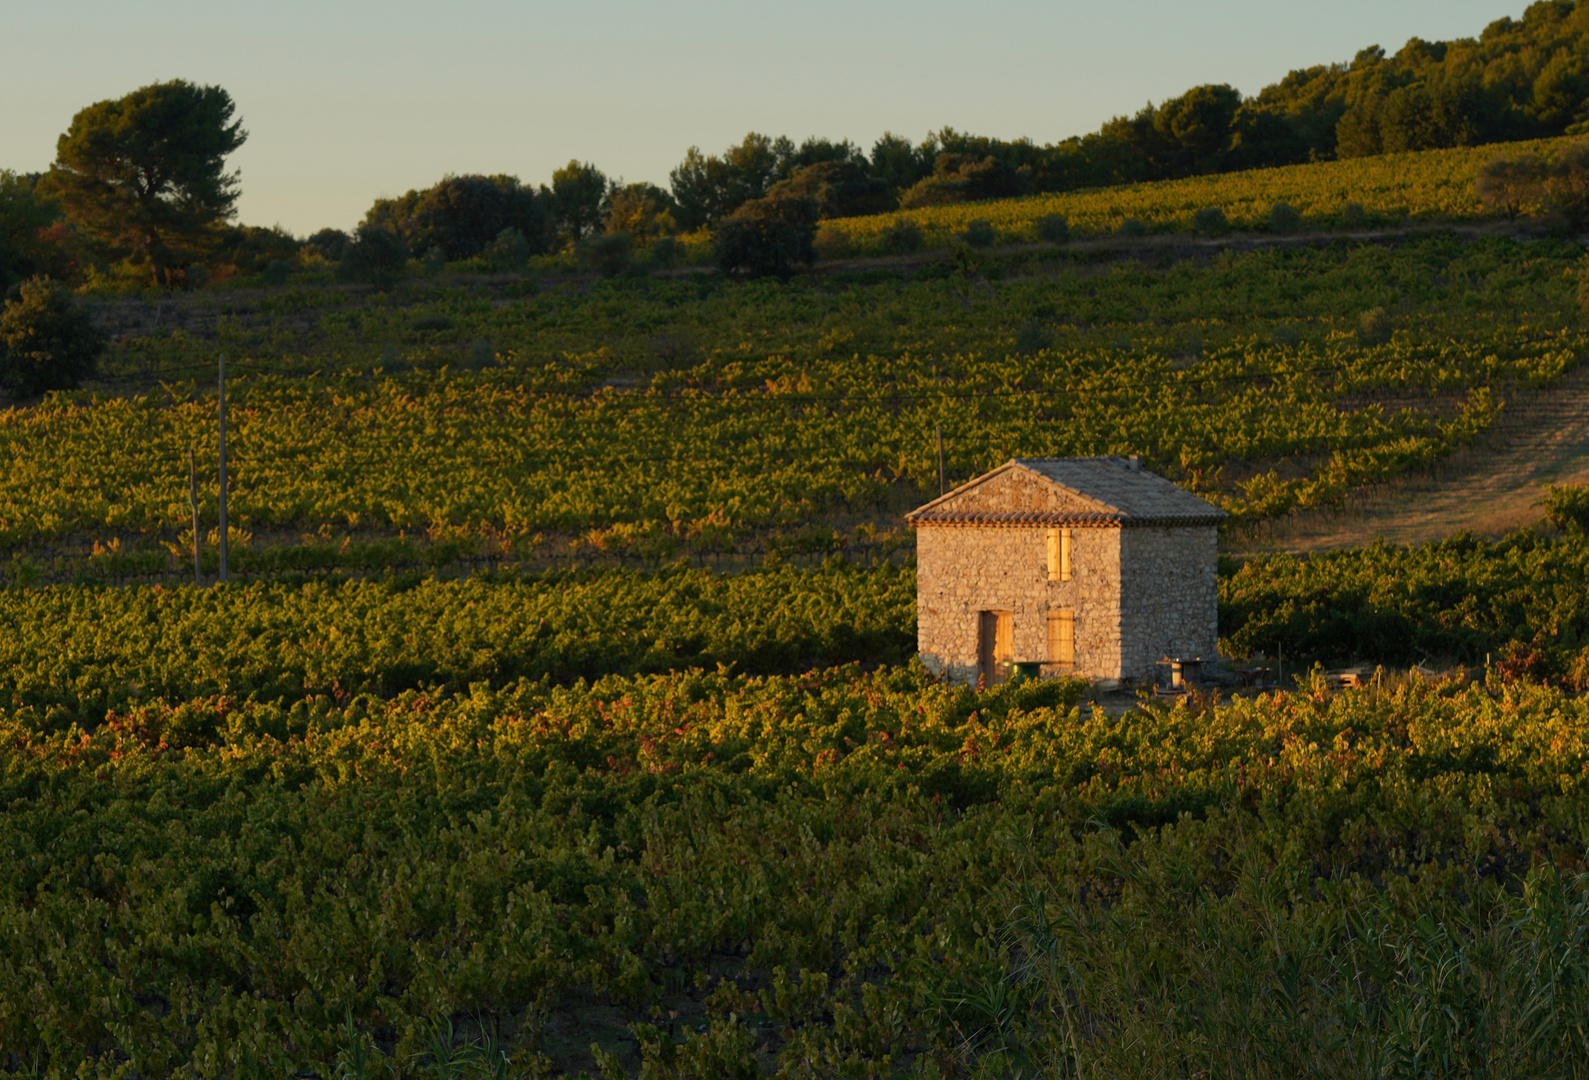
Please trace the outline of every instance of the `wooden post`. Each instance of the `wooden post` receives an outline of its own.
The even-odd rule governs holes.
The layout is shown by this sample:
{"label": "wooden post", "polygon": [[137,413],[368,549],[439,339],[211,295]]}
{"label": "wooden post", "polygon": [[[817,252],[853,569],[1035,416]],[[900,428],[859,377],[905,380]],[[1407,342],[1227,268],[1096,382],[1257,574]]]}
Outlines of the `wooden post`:
{"label": "wooden post", "polygon": [[940,483],[940,497],[946,493],[946,479],[944,459],[944,450],[941,426],[935,426],[937,448],[938,468]]}
{"label": "wooden post", "polygon": [[200,522],[196,478],[196,465],[194,448],[190,442],[189,453],[189,491],[192,520],[193,540],[192,552],[196,586],[201,584],[201,571]]}
{"label": "wooden post", "polygon": [[226,396],[224,354],[220,354],[218,370],[219,465],[219,509],[218,516],[219,538],[219,581],[225,583],[228,579],[228,524],[227,520],[228,500],[226,430]]}

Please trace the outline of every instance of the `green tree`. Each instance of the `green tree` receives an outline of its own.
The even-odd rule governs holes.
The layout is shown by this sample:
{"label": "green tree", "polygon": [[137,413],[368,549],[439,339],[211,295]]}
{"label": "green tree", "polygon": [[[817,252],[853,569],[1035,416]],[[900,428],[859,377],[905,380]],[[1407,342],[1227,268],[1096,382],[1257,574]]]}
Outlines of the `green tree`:
{"label": "green tree", "polygon": [[690,148],[684,161],[670,173],[670,185],[677,208],[677,218],[681,227],[690,230],[722,220],[749,201],[763,197],[780,174],[782,164],[795,150],[786,138],[775,140],[752,131],[739,144],[728,149],[720,156],[705,156],[695,147]]}
{"label": "green tree", "polygon": [[715,260],[723,273],[753,276],[787,276],[799,265],[809,265],[816,261],[815,239],[819,221],[819,208],[815,199],[801,196],[787,196],[750,200],[720,222],[715,231]]}
{"label": "green tree", "polygon": [[106,336],[64,288],[46,277],[33,277],[20,285],[16,299],[6,301],[0,315],[0,386],[17,398],[30,398],[51,390],[73,389],[93,373],[106,344]]}
{"label": "green tree", "polygon": [[230,264],[243,274],[259,273],[273,261],[289,262],[295,257],[301,245],[293,235],[280,227],[231,226],[221,230],[217,236],[212,261],[218,265]]}
{"label": "green tree", "polygon": [[[8,287],[15,278],[26,277],[55,267],[59,260],[44,237],[45,231],[59,219],[60,209],[56,202],[38,191],[38,176],[21,174],[8,170],[0,170],[0,287]],[[7,266],[14,277],[8,277]]]}
{"label": "green tree", "polygon": [[367,283],[379,291],[389,291],[400,277],[409,257],[408,250],[401,237],[390,229],[365,223],[359,226],[344,249],[338,269],[338,276],[345,280]]}
{"label": "green tree", "polygon": [[846,158],[821,161],[798,169],[787,178],[773,185],[768,194],[773,197],[788,195],[812,197],[817,201],[821,218],[825,219],[884,213],[894,208],[895,200],[887,180],[869,175],[865,159]]}
{"label": "green tree", "polygon": [[323,228],[310,236],[301,247],[300,252],[304,255],[330,262],[338,262],[350,241],[348,234],[342,230],[331,228]]}
{"label": "green tree", "polygon": [[925,159],[908,138],[886,131],[874,144],[870,157],[871,170],[873,174],[885,180],[896,194],[912,186],[931,172],[932,162]]}
{"label": "green tree", "polygon": [[631,236],[640,247],[648,246],[654,238],[672,234],[678,230],[671,195],[653,184],[641,182],[614,188],[608,201],[603,229],[608,234],[625,233]]}
{"label": "green tree", "polygon": [[527,255],[546,251],[550,224],[545,198],[511,175],[465,175],[444,177],[441,182],[422,192],[411,192],[386,206],[378,202],[366,217],[366,223],[390,229],[402,238],[411,253],[418,256],[438,246],[450,260],[467,259],[483,253],[507,230],[517,230],[528,246]]}
{"label": "green tree", "polygon": [[1229,85],[1202,85],[1162,104],[1154,113],[1153,128],[1163,141],[1164,166],[1170,173],[1180,175],[1213,172],[1222,168],[1231,145],[1237,112],[1241,104],[1241,94]]}
{"label": "green tree", "polygon": [[49,187],[60,196],[67,218],[80,226],[99,253],[147,270],[157,285],[168,286],[179,277],[182,269],[207,247],[218,224],[233,217],[239,190],[237,174],[225,172],[225,158],[247,139],[240,120],[233,120],[234,104],[225,89],[175,80],[147,85],[119,99],[102,101],[80,111],[57,143],[57,155],[49,177]]}
{"label": "green tree", "polygon": [[611,186],[608,177],[592,164],[571,160],[566,166],[553,172],[551,187],[553,220],[560,235],[575,244],[598,230],[602,223]]}
{"label": "green tree", "polygon": [[1589,61],[1581,49],[1562,47],[1546,64],[1533,84],[1529,110],[1541,124],[1550,129],[1564,129],[1589,116]]}

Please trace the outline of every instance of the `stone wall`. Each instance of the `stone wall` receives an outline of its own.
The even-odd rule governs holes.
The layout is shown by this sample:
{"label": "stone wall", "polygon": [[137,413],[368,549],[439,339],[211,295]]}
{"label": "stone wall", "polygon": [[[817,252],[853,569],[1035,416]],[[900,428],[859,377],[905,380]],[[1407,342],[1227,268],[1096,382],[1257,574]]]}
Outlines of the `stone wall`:
{"label": "stone wall", "polygon": [[1168,670],[1155,664],[1165,657],[1200,657],[1211,661],[1217,654],[1217,527],[1136,527],[1121,530],[1120,564],[1123,587],[1120,599],[1123,677],[1148,681],[1166,681]]}
{"label": "stone wall", "polygon": [[1120,552],[1122,532],[1115,528],[1072,528],[1072,580],[1048,581],[1047,528],[922,525],[917,530],[918,650],[927,669],[956,681],[973,682],[977,679],[979,612],[1011,611],[1015,661],[1047,661],[1047,619],[1050,609],[1074,612],[1075,674],[1094,679],[1119,679],[1121,664]]}

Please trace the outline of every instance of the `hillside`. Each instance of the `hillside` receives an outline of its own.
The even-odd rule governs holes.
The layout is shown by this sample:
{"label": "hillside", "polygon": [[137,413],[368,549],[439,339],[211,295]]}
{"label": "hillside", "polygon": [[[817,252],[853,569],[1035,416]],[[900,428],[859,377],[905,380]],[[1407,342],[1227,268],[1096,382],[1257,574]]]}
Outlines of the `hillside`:
{"label": "hillside", "polygon": [[[1051,214],[1064,217],[1075,235],[1084,238],[1117,236],[1128,219],[1155,233],[1195,232],[1194,216],[1201,210],[1219,208],[1231,229],[1271,233],[1379,229],[1419,222],[1477,222],[1504,216],[1483,206],[1474,190],[1479,167],[1499,154],[1550,153],[1573,138],[1383,155],[1007,199],[929,207],[870,217],[840,219],[832,224],[848,235],[857,253],[885,253],[888,229],[901,219],[918,224],[927,246],[947,246],[972,220],[988,221],[1004,240],[1038,242],[1037,223]],[[1283,203],[1297,212],[1297,219],[1278,230],[1273,221],[1274,206]]]}
{"label": "hillside", "polygon": [[[274,564],[263,549],[457,543],[461,552],[531,560],[709,558],[839,550],[887,552],[904,540],[897,517],[937,487],[933,429],[944,429],[951,482],[1017,455],[1136,452],[1163,473],[1223,500],[1241,522],[1340,501],[1351,488],[1429,464],[1484,429],[1513,390],[1547,384],[1575,365],[1582,346],[1574,305],[1575,245],[1434,235],[1387,244],[1290,247],[1150,262],[1042,247],[889,271],[740,284],[713,278],[454,278],[416,282],[387,297],[334,286],[225,294],[107,308],[125,330],[106,371],[105,391],[3,414],[0,441],[12,465],[0,488],[0,521],[16,574],[78,572],[92,564],[118,574],[180,574],[188,533],[187,446],[214,444],[213,355],[227,350],[233,382],[233,545]],[[205,480],[200,514],[213,523],[214,488]]]}
{"label": "hillside", "polygon": [[[105,290],[85,297],[115,341],[93,384],[0,412],[0,1080],[285,1076],[430,1080],[818,1077],[1575,1075],[1589,1068],[1589,855],[1582,830],[1589,746],[1589,538],[1573,530],[1234,557],[1232,551],[1441,467],[1472,468],[1504,446],[1519,490],[1552,438],[1584,429],[1583,247],[1542,223],[1489,220],[1468,197],[1478,150],[1310,166],[918,214],[928,246],[905,255],[864,254],[892,218],[842,220],[862,252],[780,280],[639,263],[606,277],[554,255],[512,274],[468,260],[412,265],[388,292],[333,281],[323,267],[176,294]],[[1216,571],[1224,677],[1268,680],[1263,689],[1113,695],[1070,677],[949,687],[916,663],[917,574],[905,510],[1014,456],[1128,454],[1231,510]],[[219,582],[216,360],[227,354],[231,580]],[[1218,205],[1243,233],[1187,236],[1187,211]],[[1073,217],[1079,239],[1034,241],[1028,230],[1052,212]],[[1304,212],[1296,232],[1258,227],[1281,196]],[[976,215],[1000,222],[987,246],[955,239]],[[1355,690],[1321,665],[1360,665]]]}

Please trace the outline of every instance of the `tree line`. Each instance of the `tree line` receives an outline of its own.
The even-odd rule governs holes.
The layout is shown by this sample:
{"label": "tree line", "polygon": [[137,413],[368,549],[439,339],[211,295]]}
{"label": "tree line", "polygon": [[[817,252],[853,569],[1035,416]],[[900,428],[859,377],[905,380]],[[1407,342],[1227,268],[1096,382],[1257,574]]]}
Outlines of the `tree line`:
{"label": "tree line", "polygon": [[657,262],[671,258],[670,237],[711,229],[724,269],[750,271],[807,257],[817,221],[933,205],[1321,160],[1589,132],[1589,1],[1538,0],[1519,18],[1493,21],[1477,38],[1435,43],[1414,38],[1392,56],[1372,45],[1350,62],[1297,70],[1248,98],[1229,85],[1205,85],[1104,124],[1096,132],[1043,146],[1029,139],[1003,140],[942,128],[918,142],[886,132],[868,150],[850,141],[813,137],[800,142],[754,132],[716,155],[691,146],[664,186],[613,179],[592,163],[571,161],[540,185],[506,175],[447,176],[430,187],[375,201],[356,230],[324,229],[303,240],[281,230],[235,224],[238,177],[225,169],[225,158],[247,138],[226,90],[174,80],[84,108],[60,138],[50,172],[29,177],[0,171],[0,282],[41,274],[75,282],[140,279],[159,287],[193,287],[229,274],[286,273],[305,263],[344,264],[349,275],[379,282],[400,257],[443,262],[483,257],[508,268],[542,252],[577,250],[597,266],[621,264],[632,250],[652,248]]}

